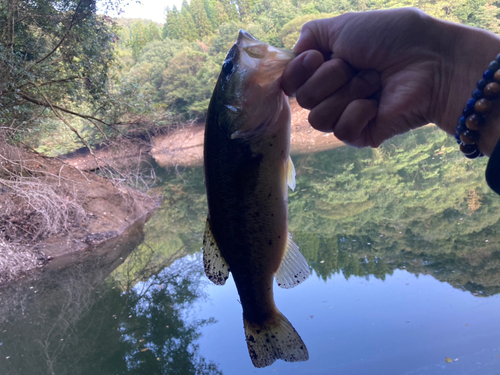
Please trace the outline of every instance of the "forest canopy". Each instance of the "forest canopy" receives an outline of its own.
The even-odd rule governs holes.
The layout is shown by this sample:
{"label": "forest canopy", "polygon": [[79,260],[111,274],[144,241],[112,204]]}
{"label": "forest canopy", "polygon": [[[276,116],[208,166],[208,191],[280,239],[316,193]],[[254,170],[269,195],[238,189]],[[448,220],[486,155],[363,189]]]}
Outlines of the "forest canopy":
{"label": "forest canopy", "polygon": [[141,100],[141,104],[136,103],[135,109],[150,115],[165,111],[180,117],[183,121],[204,118],[210,97],[226,53],[235,40],[239,29],[245,29],[261,40],[282,48],[291,49],[298,38],[302,25],[310,20],[335,16],[345,12],[392,8],[406,6],[418,7],[433,16],[455,22],[484,28],[496,32],[500,31],[498,16],[500,12],[496,3],[490,0],[428,1],[346,0],[299,1],[295,0],[190,0],[184,0],[180,9],[174,7],[166,9],[165,23],[161,25],[141,20],[129,21],[117,20],[122,27],[119,49],[122,65],[119,90],[123,99],[130,95]]}
{"label": "forest canopy", "polygon": [[184,0],[181,7],[165,8],[165,22],[161,24],[139,19],[112,18],[98,13],[98,9],[118,9],[121,1],[109,0],[97,3],[93,0],[42,0],[34,2],[27,0],[0,0],[0,96],[1,126],[16,131],[9,133],[10,140],[21,141],[43,153],[62,154],[83,146],[93,146],[113,136],[123,135],[140,127],[162,127],[203,119],[225,54],[235,40],[239,29],[245,29],[260,39],[278,47],[291,49],[298,37],[303,24],[313,19],[330,17],[347,12],[414,6],[438,18],[500,32],[498,3],[491,0],[459,0],[451,2],[444,0],[402,1],[374,0]]}

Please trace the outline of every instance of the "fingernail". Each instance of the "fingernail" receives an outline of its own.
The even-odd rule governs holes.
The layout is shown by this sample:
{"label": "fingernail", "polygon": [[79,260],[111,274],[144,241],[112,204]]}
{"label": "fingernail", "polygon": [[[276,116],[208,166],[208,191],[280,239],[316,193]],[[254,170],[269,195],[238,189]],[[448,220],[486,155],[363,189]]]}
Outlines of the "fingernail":
{"label": "fingernail", "polygon": [[367,70],[362,73],[362,78],[372,85],[375,86],[380,84],[380,76],[378,72],[374,70]]}

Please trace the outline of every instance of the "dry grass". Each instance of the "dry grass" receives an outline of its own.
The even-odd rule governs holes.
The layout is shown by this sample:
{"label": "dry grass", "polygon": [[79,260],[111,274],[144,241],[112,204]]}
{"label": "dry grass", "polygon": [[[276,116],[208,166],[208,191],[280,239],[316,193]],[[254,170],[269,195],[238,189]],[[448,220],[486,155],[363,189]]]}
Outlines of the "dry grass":
{"label": "dry grass", "polygon": [[[109,161],[92,153],[96,174],[107,178],[103,179],[93,174],[88,174],[60,160],[46,158],[22,147],[12,146],[0,127],[0,285],[14,280],[38,266],[45,258],[36,245],[42,240],[53,235],[69,237],[75,243],[81,241],[93,233],[109,232],[111,228],[117,228],[129,221],[133,221],[145,209],[152,209],[158,200],[136,191],[146,191],[156,180],[153,168],[144,168],[147,159],[143,158],[142,147],[136,155],[132,155],[132,145],[125,140],[111,145]],[[143,170],[149,170],[148,174],[143,174]]]}
{"label": "dry grass", "polygon": [[0,195],[0,236],[9,241],[28,243],[41,239],[68,229],[68,228],[85,220],[86,214],[74,191],[64,184],[58,185],[51,184],[49,178],[25,177],[20,177],[10,180],[0,180],[2,187]]}
{"label": "dry grass", "polygon": [[0,133],[0,285],[12,281],[29,272],[38,266],[44,255],[34,250],[34,244],[38,241],[51,235],[67,230],[72,226],[77,225],[86,219],[86,214],[76,194],[74,184],[59,175],[49,172],[50,168],[44,164],[44,159],[8,143],[4,133]]}
{"label": "dry grass", "polygon": [[20,246],[6,241],[0,237],[0,285],[5,284],[18,279],[22,276],[28,273],[37,267],[40,262],[37,257],[39,257],[32,247],[24,246]]}
{"label": "dry grass", "polygon": [[72,224],[78,223],[85,219],[86,214],[76,195],[74,184],[59,175],[49,172],[50,168],[44,164],[42,158],[35,158],[23,149],[10,145],[0,135],[0,238],[15,243],[29,243],[62,231]]}

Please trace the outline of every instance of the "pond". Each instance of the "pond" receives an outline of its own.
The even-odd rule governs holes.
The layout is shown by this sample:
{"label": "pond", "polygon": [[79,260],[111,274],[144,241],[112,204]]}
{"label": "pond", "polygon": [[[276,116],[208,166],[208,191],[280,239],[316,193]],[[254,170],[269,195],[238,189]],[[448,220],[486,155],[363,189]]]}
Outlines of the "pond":
{"label": "pond", "polygon": [[276,305],[295,327],[308,347],[310,358],[307,362],[290,363],[278,361],[263,370],[252,367],[244,337],[241,306],[231,277],[223,287],[211,284],[204,275],[200,250],[206,215],[202,167],[157,171],[163,182],[158,188],[166,200],[144,228],[132,228],[126,236],[78,259],[73,266],[60,269],[55,264],[33,279],[0,290],[0,375],[35,374],[181,374],[500,374],[500,199],[484,183],[485,160],[468,161],[458,151],[452,138],[429,126],[384,144],[381,148],[358,150],[346,147],[293,157],[297,173],[297,188],[289,195],[290,231],[313,271],[309,279],[292,290],[275,289]]}

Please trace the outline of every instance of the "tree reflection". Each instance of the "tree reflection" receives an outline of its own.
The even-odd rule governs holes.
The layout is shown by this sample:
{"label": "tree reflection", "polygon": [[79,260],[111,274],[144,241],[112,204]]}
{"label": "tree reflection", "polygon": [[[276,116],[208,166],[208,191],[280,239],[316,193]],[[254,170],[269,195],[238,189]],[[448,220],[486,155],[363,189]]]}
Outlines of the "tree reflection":
{"label": "tree reflection", "polygon": [[[215,321],[195,319],[189,312],[204,295],[202,291],[203,284],[201,262],[195,257],[184,257],[145,281],[135,282],[124,282],[123,273],[121,278],[109,277],[103,282],[102,265],[96,259],[88,260],[76,266],[48,275],[35,283],[20,285],[1,291],[0,303],[14,303],[23,299],[22,305],[8,310],[0,325],[0,367],[5,374],[178,374],[221,374],[216,365],[200,356],[197,342],[202,327]],[[116,256],[124,255],[119,248]],[[133,268],[133,260],[127,264]]]}
{"label": "tree reflection", "polygon": [[[289,197],[290,230],[304,255],[318,276],[326,280],[332,274],[341,273],[346,277],[373,277],[383,280],[399,267],[414,273],[429,274],[456,287],[482,295],[495,294],[500,282],[497,261],[500,238],[500,200],[484,183],[485,160],[468,161],[459,153],[453,139],[435,127],[426,127],[387,142],[378,149],[354,149],[349,147],[296,157],[294,161],[297,171],[297,189]],[[206,212],[205,198],[203,190],[203,172],[201,168],[191,168],[168,175],[163,190],[169,204],[165,205],[157,219],[156,228],[168,223],[170,234],[190,252],[199,251]]]}

